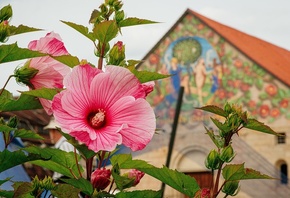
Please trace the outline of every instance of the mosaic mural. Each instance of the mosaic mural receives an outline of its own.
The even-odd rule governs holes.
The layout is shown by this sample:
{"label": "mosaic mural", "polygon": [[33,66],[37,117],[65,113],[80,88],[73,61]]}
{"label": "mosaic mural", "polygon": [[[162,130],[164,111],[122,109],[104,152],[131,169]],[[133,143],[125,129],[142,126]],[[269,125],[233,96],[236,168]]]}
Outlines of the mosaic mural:
{"label": "mosaic mural", "polygon": [[155,107],[159,127],[173,119],[177,99],[180,86],[184,86],[184,95],[180,123],[191,128],[195,125],[196,121],[202,121],[206,124],[208,116],[202,111],[195,109],[195,107],[211,104],[222,106],[228,101],[237,103],[250,112],[250,115],[258,119],[264,119],[270,123],[281,117],[290,120],[290,109],[289,105],[290,93],[289,88],[274,78],[261,67],[250,60],[241,53],[208,27],[201,23],[198,19],[191,15],[188,15],[161,42],[141,67],[144,67],[149,70],[172,75],[172,77],[167,79],[156,82],[156,90],[151,96],[151,102]]}

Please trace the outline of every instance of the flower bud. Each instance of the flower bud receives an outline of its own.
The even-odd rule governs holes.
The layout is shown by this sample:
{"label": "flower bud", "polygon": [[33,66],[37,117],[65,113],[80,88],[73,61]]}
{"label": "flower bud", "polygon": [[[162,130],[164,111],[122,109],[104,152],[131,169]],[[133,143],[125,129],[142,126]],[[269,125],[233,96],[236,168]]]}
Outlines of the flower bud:
{"label": "flower bud", "polygon": [[2,21],[6,21],[10,19],[11,18],[13,13],[11,5],[6,5],[8,6],[4,6],[0,11],[0,19],[1,23]]}
{"label": "flower bud", "polygon": [[115,10],[118,11],[123,7],[123,5],[121,1],[115,1],[113,4]]}
{"label": "flower bud", "polygon": [[227,181],[224,186],[223,185],[222,192],[223,192],[227,195],[233,196],[237,195],[237,194],[239,190],[239,181]]}
{"label": "flower bud", "polygon": [[133,185],[134,186],[135,186],[139,183],[141,179],[145,174],[144,172],[134,169],[131,169],[128,174],[128,178],[133,179],[135,179]]}
{"label": "flower bud", "polygon": [[242,122],[240,121],[242,121],[238,114],[234,113],[235,114],[231,114],[227,121],[227,123],[228,127],[232,130],[236,130],[240,125]]}
{"label": "flower bud", "polygon": [[18,83],[22,83],[30,87],[30,88],[34,88],[31,82],[30,81],[38,72],[38,70],[34,68],[30,67],[28,67],[30,61],[28,61],[24,66],[19,68],[14,71],[14,73],[16,80]]}
{"label": "flower bud", "polygon": [[108,3],[109,6],[113,6],[113,5],[116,0],[107,0],[105,1],[107,5]]}
{"label": "flower bud", "polygon": [[228,103],[226,103],[224,109],[224,111],[228,114],[232,113],[232,108],[230,104]]}
{"label": "flower bud", "polygon": [[7,125],[12,128],[16,128],[18,124],[18,118],[15,116],[11,117],[10,118]]}
{"label": "flower bud", "polygon": [[231,145],[228,145],[228,146],[222,149],[221,151],[220,158],[223,162],[227,162],[228,163],[232,161],[234,157],[235,156],[234,151]]}
{"label": "flower bud", "polygon": [[203,188],[201,191],[201,198],[210,198],[210,189],[206,188]]}
{"label": "flower bud", "polygon": [[52,178],[50,177],[45,176],[45,178],[40,182],[41,186],[41,188],[49,190],[52,190],[55,186],[55,185]]}
{"label": "flower bud", "polygon": [[124,46],[122,41],[118,41],[112,48],[109,53],[109,63],[107,64],[115,65],[119,65],[125,58],[125,46]]}
{"label": "flower bud", "polygon": [[101,15],[105,17],[107,15],[108,9],[105,4],[101,4],[99,7],[101,12]]}
{"label": "flower bud", "polygon": [[4,42],[3,43],[7,41],[9,36],[9,24],[7,20],[3,21],[0,23],[0,42]]}
{"label": "flower bud", "polygon": [[219,153],[215,150],[211,150],[207,157],[205,161],[205,166],[209,169],[214,170],[218,169],[220,164]]}
{"label": "flower bud", "polygon": [[211,198],[210,194],[211,195],[210,189],[206,188],[203,188],[198,191],[196,193],[194,197],[195,198]]}
{"label": "flower bud", "polygon": [[104,189],[110,184],[111,180],[110,181],[111,171],[108,169],[102,168],[104,169],[96,169],[91,175],[91,182],[94,188],[95,188],[99,191]]}
{"label": "flower bud", "polygon": [[115,15],[115,19],[117,23],[118,23],[124,19],[125,15],[123,10],[119,11],[117,11]]}

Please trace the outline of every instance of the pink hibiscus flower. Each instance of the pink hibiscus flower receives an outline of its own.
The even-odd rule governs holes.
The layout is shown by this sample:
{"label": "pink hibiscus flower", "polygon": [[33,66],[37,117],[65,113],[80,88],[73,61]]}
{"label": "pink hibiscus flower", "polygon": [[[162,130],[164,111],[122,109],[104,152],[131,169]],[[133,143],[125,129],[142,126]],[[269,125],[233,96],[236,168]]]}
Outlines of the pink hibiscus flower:
{"label": "pink hibiscus flower", "polygon": [[[64,76],[70,72],[70,68],[67,66],[57,61],[49,56],[44,57],[32,58],[21,68],[16,71],[16,76],[20,76],[19,78],[15,78],[19,81],[28,85],[31,89],[50,88],[63,88],[63,82]],[[39,51],[43,53],[47,53],[54,56],[67,55],[69,54],[64,46],[59,35],[55,33],[51,32],[46,35],[38,40],[31,41],[28,46],[29,50]],[[52,114],[51,105],[52,101],[40,98],[41,103],[46,112],[50,115]],[[35,72],[28,76],[23,78],[24,72],[22,71],[30,71],[30,70]]]}
{"label": "pink hibiscus flower", "polygon": [[52,105],[53,113],[57,121],[61,126],[63,131],[71,135],[88,146],[88,148],[96,152],[101,150],[108,151],[113,151],[117,145],[122,144],[130,148],[134,151],[143,149],[149,142],[152,138],[156,127],[156,122],[155,115],[153,110],[145,98],[148,93],[148,89],[142,85],[139,81],[128,69],[116,66],[107,66],[105,72],[87,64],[80,66],[74,67],[71,73],[65,77],[64,84],[67,89],[54,96]]}

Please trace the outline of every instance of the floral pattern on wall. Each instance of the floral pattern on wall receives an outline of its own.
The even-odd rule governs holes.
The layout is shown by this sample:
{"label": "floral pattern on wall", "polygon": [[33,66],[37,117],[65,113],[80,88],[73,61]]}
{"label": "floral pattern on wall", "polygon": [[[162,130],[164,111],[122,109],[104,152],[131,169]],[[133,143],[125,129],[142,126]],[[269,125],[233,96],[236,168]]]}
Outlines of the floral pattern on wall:
{"label": "floral pattern on wall", "polygon": [[207,123],[209,115],[194,108],[210,104],[222,106],[227,102],[234,102],[240,105],[249,112],[250,115],[258,119],[263,119],[267,122],[273,122],[277,119],[283,117],[290,120],[290,89],[266,71],[259,65],[249,59],[241,52],[232,46],[224,39],[192,15],[187,15],[158,45],[141,67],[145,67],[148,70],[171,74],[172,77],[156,83],[156,90],[151,96],[151,102],[155,107],[159,128],[169,122],[171,123],[174,116],[176,103],[180,86],[184,87],[184,93],[182,109],[180,117],[180,123],[192,128],[200,121]]}

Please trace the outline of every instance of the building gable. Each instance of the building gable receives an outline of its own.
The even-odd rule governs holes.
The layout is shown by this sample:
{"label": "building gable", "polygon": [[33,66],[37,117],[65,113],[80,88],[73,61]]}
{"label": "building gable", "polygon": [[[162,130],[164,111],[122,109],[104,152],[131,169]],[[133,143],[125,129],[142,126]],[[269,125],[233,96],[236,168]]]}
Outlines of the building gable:
{"label": "building gable", "polygon": [[274,45],[209,19],[191,10],[187,10],[175,24],[149,52],[144,58],[142,63],[137,66],[148,70],[173,74],[170,79],[162,80],[156,83],[156,91],[151,96],[152,103],[157,110],[159,121],[165,123],[173,117],[177,93],[180,86],[185,87],[185,93],[181,118],[182,123],[192,125],[196,121],[204,121],[204,114],[194,108],[196,107],[211,104],[222,106],[228,101],[238,103],[244,107],[255,117],[266,121],[271,122],[279,118],[290,119],[289,106],[290,90],[289,92],[290,78],[286,78],[290,70],[290,52]]}

